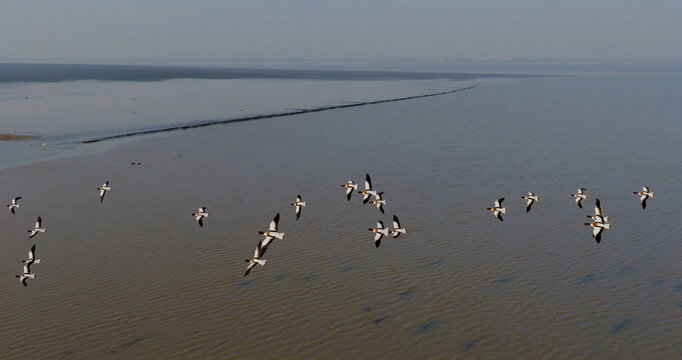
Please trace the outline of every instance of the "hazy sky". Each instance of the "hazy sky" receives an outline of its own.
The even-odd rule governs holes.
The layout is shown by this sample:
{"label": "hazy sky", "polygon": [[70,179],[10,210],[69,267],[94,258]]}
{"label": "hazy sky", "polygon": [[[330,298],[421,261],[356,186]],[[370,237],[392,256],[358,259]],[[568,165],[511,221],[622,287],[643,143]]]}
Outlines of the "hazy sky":
{"label": "hazy sky", "polygon": [[181,1],[171,0],[124,1],[72,0],[0,0],[0,58],[81,59],[210,59],[251,58],[274,59],[575,59],[611,60],[618,59],[682,59],[682,0],[642,1],[610,0],[599,1],[491,0],[461,1],[427,0],[418,1],[360,0],[335,1],[271,0],[218,1],[208,0]]}

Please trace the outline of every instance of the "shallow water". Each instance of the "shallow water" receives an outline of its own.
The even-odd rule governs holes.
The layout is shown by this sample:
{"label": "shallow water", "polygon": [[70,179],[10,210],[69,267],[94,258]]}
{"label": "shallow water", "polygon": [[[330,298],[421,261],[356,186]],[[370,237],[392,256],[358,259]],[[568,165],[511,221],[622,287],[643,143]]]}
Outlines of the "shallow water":
{"label": "shallow water", "polygon": [[[25,197],[17,214],[0,213],[0,266],[3,309],[0,313],[0,353],[3,357],[118,358],[525,358],[682,358],[682,245],[679,241],[679,156],[682,77],[676,72],[661,74],[621,74],[531,79],[481,86],[451,95],[190,130],[128,142],[109,151],[0,171],[0,198]],[[244,259],[252,255],[261,231],[278,211],[285,237],[268,248],[267,263],[244,278]],[[355,196],[348,203],[339,185],[350,179],[360,182],[367,171],[388,202],[385,216]],[[582,224],[598,196],[613,226],[597,245]],[[375,248],[368,228],[381,218],[386,224],[395,213],[409,233]],[[13,277],[34,239],[42,262],[32,268],[39,276],[24,289]],[[643,211],[632,192],[648,184],[657,194]],[[508,212],[501,223],[484,209],[503,196]],[[42,215],[47,232],[27,241],[23,238],[37,215]],[[568,196],[579,187],[587,187],[590,198],[581,211]],[[298,193],[309,203],[298,222],[290,205]],[[189,214],[204,205],[211,215],[200,229]],[[541,198],[527,214],[520,196],[531,190]],[[101,205],[98,201],[96,187],[110,179],[113,189]]]}

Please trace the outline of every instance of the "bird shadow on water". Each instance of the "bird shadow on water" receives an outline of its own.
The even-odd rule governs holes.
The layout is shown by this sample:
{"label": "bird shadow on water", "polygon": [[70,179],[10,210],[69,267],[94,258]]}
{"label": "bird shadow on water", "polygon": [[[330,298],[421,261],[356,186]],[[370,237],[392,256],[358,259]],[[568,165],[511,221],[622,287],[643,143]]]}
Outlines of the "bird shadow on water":
{"label": "bird shadow on water", "polygon": [[494,281],[495,284],[503,284],[515,281],[513,277],[507,277],[505,278],[501,278]]}
{"label": "bird shadow on water", "polygon": [[428,267],[433,267],[437,265],[442,264],[443,260],[442,258],[431,261],[425,266]]}
{"label": "bird shadow on water", "polygon": [[596,275],[594,274],[587,274],[581,279],[574,283],[574,285],[582,285],[586,284],[591,283],[595,280]]}
{"label": "bird shadow on water", "polygon": [[388,316],[385,316],[372,320],[372,323],[376,324],[377,325],[378,325],[388,318],[390,316],[386,315]]}
{"label": "bird shadow on water", "polygon": [[627,317],[613,327],[610,332],[613,335],[617,334],[630,327],[633,321],[633,318],[629,317]]}
{"label": "bird shadow on water", "polygon": [[652,284],[655,286],[659,286],[665,283],[666,281],[666,279],[660,279],[656,281]]}
{"label": "bird shadow on water", "polygon": [[463,344],[462,349],[463,347],[463,351],[467,351],[469,350],[479,343],[488,338],[487,334],[486,336],[482,336],[475,339],[467,342]]}
{"label": "bird shadow on water", "polygon": [[273,279],[278,280],[283,280],[289,277],[289,275],[287,274],[281,274],[274,276]]}
{"label": "bird shadow on water", "polygon": [[425,323],[424,323],[420,325],[416,328],[415,333],[421,333],[431,329],[435,327],[439,322],[439,320],[432,320],[432,321]]}
{"label": "bird shadow on water", "polygon": [[383,301],[379,301],[364,307],[363,308],[364,311],[366,312],[370,312],[374,310],[374,309],[384,305],[384,303]]}
{"label": "bird shadow on water", "polygon": [[635,271],[635,267],[633,266],[627,266],[620,268],[618,272],[620,273],[618,274],[629,274],[634,272]]}
{"label": "bird shadow on water", "polygon": [[414,291],[410,289],[408,289],[398,294],[398,297],[402,299],[403,298],[405,298],[411,295]]}
{"label": "bird shadow on water", "polygon": [[341,269],[341,273],[342,272],[344,273],[349,272],[355,269],[357,267],[354,265],[349,265],[351,266],[347,266]]}
{"label": "bird shadow on water", "polygon": [[237,287],[244,288],[242,287],[247,287],[254,283],[257,279],[252,279],[250,280],[244,281],[237,284]]}
{"label": "bird shadow on water", "polygon": [[140,336],[129,341],[125,342],[114,348],[107,353],[111,354],[115,354],[119,352],[123,351],[147,339],[149,337],[144,336]]}

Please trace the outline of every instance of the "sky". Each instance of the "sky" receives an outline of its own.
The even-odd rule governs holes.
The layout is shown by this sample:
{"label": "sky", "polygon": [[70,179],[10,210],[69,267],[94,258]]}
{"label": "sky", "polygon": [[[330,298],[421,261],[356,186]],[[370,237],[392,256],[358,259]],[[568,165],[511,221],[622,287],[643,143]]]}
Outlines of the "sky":
{"label": "sky", "polygon": [[467,59],[482,60],[682,60],[682,0],[645,1],[609,0],[594,1],[490,0],[463,1],[427,0],[416,1],[394,0],[358,1],[249,0],[221,1],[205,0],[183,1],[172,0],[120,1],[86,0],[0,0],[0,60],[15,59],[71,60],[116,59],[260,59],[455,60]]}

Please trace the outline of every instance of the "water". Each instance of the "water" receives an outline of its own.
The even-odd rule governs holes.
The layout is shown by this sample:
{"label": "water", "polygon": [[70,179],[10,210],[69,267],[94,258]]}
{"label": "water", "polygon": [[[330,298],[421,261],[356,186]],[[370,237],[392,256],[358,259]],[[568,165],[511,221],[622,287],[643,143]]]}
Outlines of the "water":
{"label": "water", "polygon": [[[331,106],[346,106],[360,103],[439,93],[488,81],[536,76],[532,74],[511,74],[417,71],[345,70],[323,69],[316,70],[238,67],[145,66],[121,65],[22,64],[0,64],[0,134],[19,134],[36,137],[34,142],[0,142],[0,167],[9,167],[52,158],[66,156],[89,151],[79,148],[82,143],[222,122],[243,120],[276,114],[291,113]],[[39,144],[45,142],[51,152],[45,153]]]}
{"label": "water", "polygon": [[[483,85],[449,95],[202,128],[136,139],[107,151],[0,171],[0,199],[22,194],[24,202],[16,215],[0,215],[4,241],[0,242],[0,291],[3,295],[0,355],[75,358],[268,358],[631,358],[682,358],[682,244],[678,241],[681,163],[679,155],[682,73],[673,71],[662,73],[598,74],[524,79]],[[258,234],[279,211],[285,239],[270,246],[266,264],[244,278],[245,258],[252,256]],[[367,171],[388,200],[386,216],[354,197],[348,203],[339,185],[350,179],[360,182]],[[39,214],[48,230],[34,239],[42,262],[33,268],[39,276],[24,289],[13,277],[32,242],[21,238]],[[376,248],[367,228],[381,218],[386,224],[395,213],[409,232]],[[583,224],[597,196],[613,225],[597,245]],[[503,196],[508,210],[503,224],[484,209]],[[581,211],[568,195],[579,187],[587,187],[590,198]],[[643,211],[635,194],[645,184],[657,195]],[[309,203],[298,222],[290,204],[298,193]],[[533,190],[541,199],[528,214],[520,195]],[[203,229],[188,215],[205,205],[210,213]],[[114,189],[100,205],[95,188],[108,179]]]}

